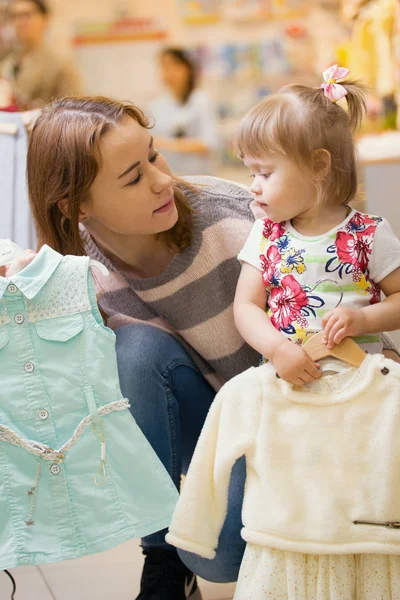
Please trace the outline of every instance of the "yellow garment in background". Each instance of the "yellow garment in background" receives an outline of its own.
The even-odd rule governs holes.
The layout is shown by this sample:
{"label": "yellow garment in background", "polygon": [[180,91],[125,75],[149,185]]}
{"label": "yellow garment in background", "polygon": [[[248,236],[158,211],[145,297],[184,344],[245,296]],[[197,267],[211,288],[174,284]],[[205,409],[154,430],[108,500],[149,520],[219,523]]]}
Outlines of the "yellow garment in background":
{"label": "yellow garment in background", "polygon": [[362,9],[354,23],[351,48],[349,59],[349,67],[352,71],[352,75],[355,79],[359,79],[366,84],[374,89],[380,97],[387,96],[393,94],[395,89],[395,65],[393,40],[396,5],[396,0],[375,0]]}

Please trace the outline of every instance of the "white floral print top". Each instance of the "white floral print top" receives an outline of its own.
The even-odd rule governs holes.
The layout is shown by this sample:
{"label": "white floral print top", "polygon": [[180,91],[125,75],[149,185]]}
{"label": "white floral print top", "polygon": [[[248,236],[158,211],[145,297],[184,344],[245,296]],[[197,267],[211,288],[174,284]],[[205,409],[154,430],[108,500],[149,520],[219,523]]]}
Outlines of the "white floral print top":
{"label": "white floral print top", "polygon": [[[267,295],[267,312],[274,326],[294,342],[301,345],[311,335],[322,330],[322,317],[339,304],[346,307],[359,308],[379,302],[381,298],[379,283],[400,265],[400,242],[385,219],[351,210],[346,219],[339,225],[321,236],[309,237],[299,234],[289,222],[275,223],[267,218],[257,220],[239,257],[240,261],[249,263],[261,272]],[[369,334],[355,340],[369,353],[381,352],[382,348],[379,335]]]}

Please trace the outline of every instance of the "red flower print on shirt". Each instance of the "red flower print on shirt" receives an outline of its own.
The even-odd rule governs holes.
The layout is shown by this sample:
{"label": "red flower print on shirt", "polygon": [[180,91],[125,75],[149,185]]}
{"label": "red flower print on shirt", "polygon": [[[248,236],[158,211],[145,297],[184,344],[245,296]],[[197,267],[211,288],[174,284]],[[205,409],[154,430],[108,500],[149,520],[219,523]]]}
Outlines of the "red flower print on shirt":
{"label": "red flower print on shirt", "polygon": [[262,276],[265,287],[270,287],[273,278],[276,271],[276,268],[282,258],[276,246],[272,245],[268,249],[265,255],[260,256],[262,270],[263,270]]}
{"label": "red flower print on shirt", "polygon": [[369,282],[370,286],[368,290],[371,295],[370,304],[372,305],[380,302],[381,300],[381,289],[379,285],[369,280]]}
{"label": "red flower print on shirt", "polygon": [[378,226],[376,225],[383,220],[379,217],[369,217],[368,215],[356,212],[346,226],[346,230],[350,233],[354,232],[363,231],[372,225]]}
{"label": "red flower print on shirt", "polygon": [[375,230],[375,227],[368,227],[366,230],[351,234],[342,231],[338,232],[336,239],[337,256],[342,263],[354,265],[355,272],[361,273],[365,273],[367,269],[370,255],[372,251],[372,247]]}
{"label": "red flower print on shirt", "polygon": [[285,231],[282,226],[282,223],[278,223],[274,222],[265,217],[264,222],[263,234],[265,238],[273,242],[285,234]]}
{"label": "red flower print on shirt", "polygon": [[295,321],[301,316],[300,312],[302,308],[307,306],[308,302],[307,296],[301,285],[297,282],[293,275],[288,275],[283,277],[280,283],[280,288],[272,288],[268,301],[269,307],[272,313],[271,317],[271,321],[276,329],[287,329],[291,323]]}

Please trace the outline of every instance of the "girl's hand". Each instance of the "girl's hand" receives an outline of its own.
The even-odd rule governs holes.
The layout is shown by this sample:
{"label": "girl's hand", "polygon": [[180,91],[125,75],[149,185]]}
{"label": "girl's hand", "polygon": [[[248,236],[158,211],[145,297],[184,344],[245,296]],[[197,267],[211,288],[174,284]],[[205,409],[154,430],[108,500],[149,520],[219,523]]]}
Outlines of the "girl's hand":
{"label": "girl's hand", "polygon": [[299,387],[320,377],[319,365],[312,360],[303,348],[286,340],[278,346],[278,347],[271,358],[277,373],[282,379],[290,383]]}
{"label": "girl's hand", "polygon": [[14,261],[14,262],[7,266],[0,267],[0,275],[4,277],[10,277],[14,275],[20,271],[28,265],[35,258],[36,254],[33,250],[26,250],[25,255],[18,259]]}
{"label": "girl's hand", "polygon": [[363,310],[344,307],[338,307],[325,315],[322,321],[325,334],[325,339],[328,349],[332,349],[336,345],[340,343],[344,338],[362,335],[367,332],[367,319]]}

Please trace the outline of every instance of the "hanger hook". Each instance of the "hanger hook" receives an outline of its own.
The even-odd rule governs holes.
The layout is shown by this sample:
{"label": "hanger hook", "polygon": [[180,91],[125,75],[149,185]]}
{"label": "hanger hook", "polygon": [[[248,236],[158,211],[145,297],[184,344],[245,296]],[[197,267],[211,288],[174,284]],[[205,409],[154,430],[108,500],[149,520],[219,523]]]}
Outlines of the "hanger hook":
{"label": "hanger hook", "polygon": [[311,292],[315,290],[319,285],[326,282],[330,282],[336,285],[337,286],[340,293],[340,297],[339,300],[334,308],[337,308],[341,303],[343,299],[343,290],[341,285],[336,281],[332,279],[327,278],[325,279],[318,280],[315,286],[310,290]]}

